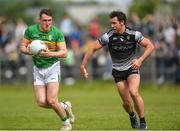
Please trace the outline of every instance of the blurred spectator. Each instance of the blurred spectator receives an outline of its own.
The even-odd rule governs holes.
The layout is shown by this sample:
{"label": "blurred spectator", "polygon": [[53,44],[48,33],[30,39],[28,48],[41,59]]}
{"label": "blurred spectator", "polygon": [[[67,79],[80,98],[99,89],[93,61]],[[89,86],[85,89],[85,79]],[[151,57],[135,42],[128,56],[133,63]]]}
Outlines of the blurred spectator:
{"label": "blurred spectator", "polygon": [[[86,42],[87,42],[86,45],[87,46],[91,46],[92,43],[93,45],[94,40],[96,40],[100,35],[100,25],[96,18],[94,18],[89,22],[88,27],[88,36],[89,34],[88,38],[89,37]],[[96,78],[100,76],[100,70],[98,71],[99,68],[98,57],[100,53],[98,53],[94,55],[91,62],[92,78]]]}
{"label": "blurred spectator", "polygon": [[178,24],[176,16],[172,16],[171,19],[172,25],[174,29],[177,29],[178,28]]}
{"label": "blurred spectator", "polygon": [[145,26],[144,30],[145,34],[152,39],[156,36],[155,35],[156,30],[155,32],[156,26],[156,20],[154,16],[152,15],[147,15],[145,18],[144,28]]}
{"label": "blurred spectator", "polygon": [[24,19],[19,18],[16,20],[16,25],[15,30],[14,34],[15,32],[14,36],[15,34],[15,39],[18,45],[19,45],[19,44],[23,37],[24,32],[27,27],[26,23],[22,20]]}
{"label": "blurred spectator", "polygon": [[69,85],[73,85],[75,82],[75,77],[76,77],[74,73],[74,69],[73,71],[75,62],[74,51],[73,53],[72,49],[69,48],[68,50],[67,57],[65,58],[61,58],[61,61],[63,64],[62,68],[63,67],[62,71],[64,78],[63,80],[65,84]]}
{"label": "blurred spectator", "polygon": [[63,17],[60,23],[60,27],[59,25],[61,31],[64,33],[65,40],[68,47],[69,47],[71,43],[70,42],[70,37],[74,30],[74,26],[72,20],[66,15],[64,16]]}
{"label": "blurred spectator", "polygon": [[180,83],[180,23],[179,25],[177,25],[176,34],[176,38],[175,42],[176,40],[177,54],[176,52],[177,56],[177,67],[175,73],[175,83],[178,84]]}
{"label": "blurred spectator", "polygon": [[9,41],[11,38],[10,39],[11,36],[9,31],[8,31],[6,26],[4,24],[1,29],[0,36],[0,48],[4,49],[6,45]]}
{"label": "blurred spectator", "polygon": [[165,62],[167,53],[168,53],[168,48],[166,44],[164,43],[163,39],[162,34],[159,33],[157,36],[157,40],[155,42],[155,46],[156,50],[155,52],[156,68],[157,82],[160,86],[161,85],[165,82],[165,75],[166,67],[165,63],[166,64]]}
{"label": "blurred spectator", "polygon": [[70,36],[74,29],[73,23],[71,19],[67,16],[65,15],[61,21],[60,26],[60,28],[62,31],[66,36]]}
{"label": "blurred spectator", "polygon": [[15,39],[11,39],[7,44],[4,49],[4,50],[6,57],[7,60],[5,65],[6,69],[7,70],[12,72],[12,77],[15,77],[16,75],[16,71],[18,68],[18,59],[19,61],[18,55],[16,43]]}
{"label": "blurred spectator", "polygon": [[128,23],[128,27],[132,28],[136,30],[141,31],[142,29],[142,25],[139,17],[137,13],[133,12],[131,16],[131,19]]}
{"label": "blurred spectator", "polygon": [[74,53],[77,57],[79,57],[83,54],[82,53],[81,49],[83,45],[82,33],[83,34],[82,30],[78,22],[76,21],[74,25],[74,29],[72,33],[71,34],[70,39],[71,43],[71,47]]}
{"label": "blurred spectator", "polygon": [[97,39],[99,37],[100,33],[100,26],[97,20],[94,18],[94,19],[90,21],[88,29],[89,33],[89,36],[93,39]]}
{"label": "blurred spectator", "polygon": [[177,49],[178,65],[180,66],[180,23],[178,26],[177,24],[176,35],[176,40],[175,41]]}
{"label": "blurred spectator", "polygon": [[175,30],[172,25],[172,23],[166,21],[164,24],[163,30],[162,33],[163,31],[163,36],[165,41],[169,48],[174,49],[175,47]]}

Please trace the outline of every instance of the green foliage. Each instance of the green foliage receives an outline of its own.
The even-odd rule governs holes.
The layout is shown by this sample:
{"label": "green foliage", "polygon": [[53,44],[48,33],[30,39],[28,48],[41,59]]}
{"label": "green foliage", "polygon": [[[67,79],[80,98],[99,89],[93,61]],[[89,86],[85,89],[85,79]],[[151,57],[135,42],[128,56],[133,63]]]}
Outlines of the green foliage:
{"label": "green foliage", "polygon": [[171,6],[172,8],[173,14],[177,15],[178,17],[180,9],[179,6],[180,8],[180,1],[178,0],[176,0],[171,3],[166,3],[169,5],[173,5]]}
{"label": "green foliage", "polygon": [[[57,4],[52,1],[48,0],[13,0],[9,2],[10,1],[4,0],[0,0],[1,5],[1,9],[0,16],[5,16],[7,21],[14,22],[19,18],[23,18],[24,19],[26,23],[31,24],[35,21],[34,20],[35,16],[33,16],[27,15],[27,10],[30,9],[36,9],[47,8],[51,8],[54,13],[55,18],[61,16],[64,8],[62,8],[63,6],[63,4]],[[57,14],[55,14],[56,13],[57,11]]]}
{"label": "green foliage", "polygon": [[109,21],[109,15],[106,13],[101,13],[96,16],[97,20],[99,23],[102,29],[101,28],[102,31],[106,29],[107,29],[108,26],[110,26]]}
{"label": "green foliage", "polygon": [[52,4],[52,2],[48,0],[31,0],[31,6],[34,7],[39,7],[44,5],[45,6],[51,6]]}
{"label": "green foliage", "polygon": [[1,9],[0,16],[5,16],[8,21],[15,21],[18,17],[22,17],[26,15],[24,15],[25,10],[28,6],[29,3],[27,2],[22,2],[17,0],[15,1],[11,1],[11,4],[9,4],[9,1],[1,1]]}
{"label": "green foliage", "polygon": [[136,12],[140,17],[141,18],[145,18],[143,17],[148,14],[152,14],[156,11],[155,10],[159,4],[160,1],[156,0],[134,0],[132,5],[129,9],[130,14],[134,12]]}

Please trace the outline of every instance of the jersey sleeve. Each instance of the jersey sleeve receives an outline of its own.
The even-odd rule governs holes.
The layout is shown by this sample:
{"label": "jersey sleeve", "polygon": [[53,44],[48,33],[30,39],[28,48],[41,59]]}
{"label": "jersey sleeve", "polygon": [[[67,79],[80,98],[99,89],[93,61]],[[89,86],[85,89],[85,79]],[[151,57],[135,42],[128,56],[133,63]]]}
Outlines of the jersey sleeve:
{"label": "jersey sleeve", "polygon": [[57,31],[57,42],[64,42],[65,40],[63,33],[61,31]]}
{"label": "jersey sleeve", "polygon": [[103,46],[107,45],[109,42],[109,38],[107,33],[104,34],[98,39],[99,43]]}
{"label": "jersey sleeve", "polygon": [[24,38],[28,39],[29,41],[31,38],[30,28],[27,28],[24,33]]}
{"label": "jersey sleeve", "polygon": [[135,33],[135,41],[139,43],[140,42],[142,41],[144,37],[141,32],[137,31]]}

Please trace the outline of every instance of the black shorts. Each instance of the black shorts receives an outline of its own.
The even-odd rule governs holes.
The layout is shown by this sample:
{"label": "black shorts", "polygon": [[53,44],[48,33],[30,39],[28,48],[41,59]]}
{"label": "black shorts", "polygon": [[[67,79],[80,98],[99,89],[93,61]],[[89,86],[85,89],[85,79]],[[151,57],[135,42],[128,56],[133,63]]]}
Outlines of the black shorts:
{"label": "black shorts", "polygon": [[130,69],[123,71],[119,71],[115,69],[112,69],[112,75],[114,78],[114,80],[116,83],[123,80],[127,80],[128,76],[132,74],[140,74],[139,68],[138,70],[136,69],[134,69],[130,68]]}

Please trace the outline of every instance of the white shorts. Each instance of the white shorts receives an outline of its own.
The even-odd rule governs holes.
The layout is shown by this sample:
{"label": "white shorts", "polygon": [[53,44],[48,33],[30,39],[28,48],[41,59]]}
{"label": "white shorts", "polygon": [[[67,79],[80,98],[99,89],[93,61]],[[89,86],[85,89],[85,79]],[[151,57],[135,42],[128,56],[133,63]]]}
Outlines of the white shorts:
{"label": "white shorts", "polygon": [[60,62],[57,62],[55,63],[51,66],[47,68],[37,68],[35,65],[33,68],[34,84],[35,85],[44,85],[51,82],[60,82],[60,71],[61,73],[60,66]]}

